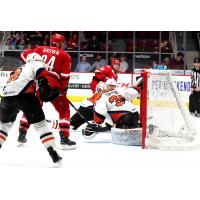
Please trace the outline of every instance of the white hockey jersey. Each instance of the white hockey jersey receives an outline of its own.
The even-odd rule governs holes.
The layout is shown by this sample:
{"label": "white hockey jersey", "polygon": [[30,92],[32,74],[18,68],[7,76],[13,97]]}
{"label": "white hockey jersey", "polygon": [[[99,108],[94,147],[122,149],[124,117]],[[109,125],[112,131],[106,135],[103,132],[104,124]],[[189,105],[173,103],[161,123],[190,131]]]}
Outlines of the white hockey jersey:
{"label": "white hockey jersey", "polygon": [[136,107],[132,104],[131,100],[137,98],[139,94],[135,89],[131,88],[127,88],[123,89],[119,89],[113,90],[109,92],[103,94],[100,99],[96,102],[94,117],[94,121],[97,123],[103,123],[106,118],[108,119],[108,118],[112,119],[112,121],[116,123],[120,117],[128,113],[129,112],[133,112],[133,113],[138,111]]}
{"label": "white hockey jersey", "polygon": [[2,96],[15,96],[24,91],[32,84],[37,76],[46,68],[46,64],[44,62],[40,61],[33,61],[26,63],[26,64],[19,68],[14,72],[13,71],[13,76],[16,76],[13,79],[10,77],[7,82],[3,89],[2,94]]}

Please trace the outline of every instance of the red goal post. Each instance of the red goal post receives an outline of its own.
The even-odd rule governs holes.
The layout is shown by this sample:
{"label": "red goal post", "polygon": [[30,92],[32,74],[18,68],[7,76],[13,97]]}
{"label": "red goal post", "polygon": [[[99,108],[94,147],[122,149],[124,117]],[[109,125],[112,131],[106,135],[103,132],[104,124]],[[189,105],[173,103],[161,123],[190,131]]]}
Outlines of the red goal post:
{"label": "red goal post", "polygon": [[143,86],[141,90],[140,103],[140,117],[142,125],[142,148],[151,148],[167,150],[185,150],[189,148],[195,148],[200,146],[200,141],[197,141],[196,137],[197,133],[193,125],[188,109],[185,104],[184,104],[175,84],[172,75],[168,71],[162,70],[156,71],[144,71],[140,74],[143,78]]}

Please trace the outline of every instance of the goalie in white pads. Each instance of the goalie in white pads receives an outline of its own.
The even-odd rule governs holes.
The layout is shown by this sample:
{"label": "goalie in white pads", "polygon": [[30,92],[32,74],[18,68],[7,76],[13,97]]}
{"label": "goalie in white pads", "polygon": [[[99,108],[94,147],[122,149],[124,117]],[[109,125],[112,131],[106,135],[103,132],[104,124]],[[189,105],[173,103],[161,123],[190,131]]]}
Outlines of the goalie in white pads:
{"label": "goalie in white pads", "polygon": [[[136,107],[132,104],[132,100],[138,97],[140,91],[136,87],[124,88],[125,89],[120,88],[116,88],[117,85],[115,80],[109,79],[106,83],[108,88],[112,87],[109,92],[103,93],[101,97],[96,103],[94,114],[94,123],[86,126],[82,131],[84,137],[89,139],[95,136],[97,132],[112,131],[119,132],[123,134],[128,133],[136,133],[132,130],[136,129],[140,140],[141,138],[141,131],[137,130],[141,127],[139,116],[139,113]],[[115,129],[110,129],[115,125]],[[125,129],[130,131],[124,131]]]}

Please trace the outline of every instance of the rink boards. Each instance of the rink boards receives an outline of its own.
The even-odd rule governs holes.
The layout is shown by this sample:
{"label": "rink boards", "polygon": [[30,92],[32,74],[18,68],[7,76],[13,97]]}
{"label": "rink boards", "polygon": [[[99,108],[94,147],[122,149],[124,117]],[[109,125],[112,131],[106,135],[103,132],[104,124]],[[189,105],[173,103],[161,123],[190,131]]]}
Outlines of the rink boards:
{"label": "rink boards", "polygon": [[[69,99],[73,102],[81,102],[83,99],[92,95],[92,91],[90,90],[89,85],[94,75],[94,73],[78,73],[72,72],[70,76],[70,79],[68,87],[69,87],[67,95]],[[175,82],[176,85],[184,102],[188,104],[188,100],[190,92],[190,76],[186,75],[173,75]],[[130,73],[128,74],[119,74],[118,77],[118,82],[120,87],[127,87],[135,84],[136,80],[136,77],[140,75],[139,73],[135,73],[135,74]],[[11,71],[0,71],[0,88],[1,90],[3,86],[7,80]],[[139,104],[139,100],[136,100],[132,103],[136,104]]]}

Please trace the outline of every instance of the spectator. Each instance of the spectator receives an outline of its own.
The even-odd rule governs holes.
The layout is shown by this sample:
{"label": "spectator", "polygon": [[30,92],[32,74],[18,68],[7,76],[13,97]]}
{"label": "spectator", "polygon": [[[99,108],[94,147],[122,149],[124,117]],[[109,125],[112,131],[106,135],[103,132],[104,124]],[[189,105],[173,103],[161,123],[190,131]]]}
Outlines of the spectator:
{"label": "spectator", "polygon": [[77,64],[75,71],[76,72],[90,72],[92,70],[92,66],[87,62],[87,56],[85,55],[84,54],[81,58],[81,62]]}
{"label": "spectator", "polygon": [[11,41],[9,37],[6,41],[6,42],[2,47],[3,50],[14,50],[15,48],[15,47],[11,42]]}
{"label": "spectator", "polygon": [[106,63],[105,59],[103,59],[101,54],[97,54],[96,59],[97,60],[93,63],[92,68],[92,70],[96,70],[98,68],[106,65]]}
{"label": "spectator", "polygon": [[100,43],[96,36],[97,35],[93,35],[91,40],[89,40],[88,45],[88,50],[93,51],[98,51],[100,48]]}
{"label": "spectator", "polygon": [[70,37],[67,43],[67,49],[70,50],[77,50],[78,48],[78,34],[73,34],[71,31],[70,36]]}
{"label": "spectator", "polygon": [[16,45],[17,47],[15,38],[12,34],[10,37],[10,41],[11,45],[14,49],[16,49]]}
{"label": "spectator", "polygon": [[15,32],[15,34],[13,34],[13,36],[15,39],[16,47],[14,48],[19,49],[20,49],[21,37],[21,36],[20,32]]}
{"label": "spectator", "polygon": [[178,52],[176,58],[171,61],[169,68],[172,69],[179,70],[183,70],[184,68],[184,59],[183,61],[184,56],[182,52]]}
{"label": "spectator", "polygon": [[124,73],[126,72],[129,66],[126,60],[126,57],[123,53],[120,58],[121,63],[120,61],[120,67],[119,72]]}
{"label": "spectator", "polygon": [[163,60],[163,63],[162,61],[161,65],[165,65],[165,66],[169,67],[171,63],[171,59],[169,57],[165,57]]}

